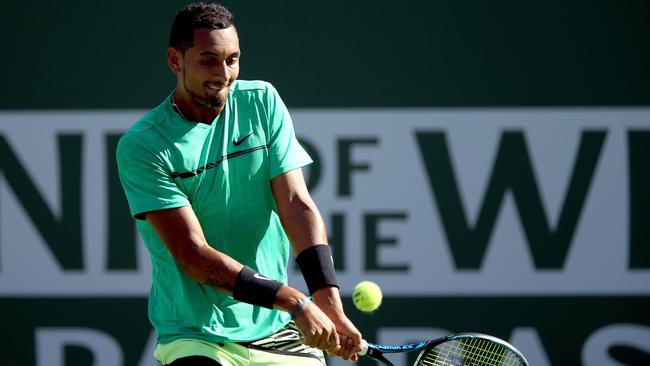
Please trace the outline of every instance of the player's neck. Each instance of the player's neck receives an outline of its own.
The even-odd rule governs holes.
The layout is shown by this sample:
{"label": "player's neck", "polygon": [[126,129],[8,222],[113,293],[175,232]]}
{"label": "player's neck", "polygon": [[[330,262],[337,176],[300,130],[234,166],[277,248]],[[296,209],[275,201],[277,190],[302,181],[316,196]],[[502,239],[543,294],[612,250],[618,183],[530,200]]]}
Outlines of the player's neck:
{"label": "player's neck", "polygon": [[193,101],[189,95],[185,95],[177,90],[172,94],[172,103],[181,117],[189,121],[199,122],[211,125],[224,108],[214,109],[205,107]]}

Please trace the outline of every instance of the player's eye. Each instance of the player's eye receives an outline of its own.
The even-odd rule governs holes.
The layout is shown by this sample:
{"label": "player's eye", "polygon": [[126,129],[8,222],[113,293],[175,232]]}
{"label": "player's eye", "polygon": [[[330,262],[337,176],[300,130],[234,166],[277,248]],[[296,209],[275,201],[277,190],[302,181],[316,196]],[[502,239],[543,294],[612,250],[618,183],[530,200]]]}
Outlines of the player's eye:
{"label": "player's eye", "polygon": [[214,58],[206,58],[200,60],[201,65],[207,66],[211,66],[216,64],[217,62],[218,61]]}
{"label": "player's eye", "polygon": [[230,66],[233,66],[237,64],[238,64],[238,58],[236,57],[232,57],[234,58],[230,58],[227,60],[227,64]]}

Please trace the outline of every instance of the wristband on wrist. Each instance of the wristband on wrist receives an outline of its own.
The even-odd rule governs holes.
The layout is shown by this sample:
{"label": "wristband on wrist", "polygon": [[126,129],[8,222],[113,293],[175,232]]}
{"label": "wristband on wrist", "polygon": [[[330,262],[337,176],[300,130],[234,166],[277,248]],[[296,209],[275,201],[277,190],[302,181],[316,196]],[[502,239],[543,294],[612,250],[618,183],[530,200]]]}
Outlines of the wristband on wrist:
{"label": "wristband on wrist", "polygon": [[296,319],[295,318],[305,307],[311,300],[311,296],[308,296],[299,304],[292,310],[290,314],[292,319]]}
{"label": "wristband on wrist", "polygon": [[325,287],[339,287],[336,277],[330,245],[318,244],[303,250],[297,257],[296,260],[301,270],[310,294],[312,294],[316,291]]}
{"label": "wristband on wrist", "polygon": [[276,296],[283,283],[265,277],[259,274],[249,267],[244,265],[238,276],[235,287],[233,291],[233,298],[239,301],[267,308],[272,309],[275,302]]}

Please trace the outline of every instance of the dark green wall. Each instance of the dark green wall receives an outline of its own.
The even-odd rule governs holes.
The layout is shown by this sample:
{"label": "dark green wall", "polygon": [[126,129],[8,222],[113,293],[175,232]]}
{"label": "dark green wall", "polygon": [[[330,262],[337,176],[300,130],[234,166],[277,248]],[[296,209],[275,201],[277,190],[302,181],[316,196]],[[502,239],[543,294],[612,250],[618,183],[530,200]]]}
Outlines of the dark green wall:
{"label": "dark green wall", "polygon": [[[241,78],[269,80],[275,84],[290,107],[496,106],[650,105],[650,3],[646,0],[540,0],[529,2],[516,0],[476,1],[265,1],[225,1],[235,15],[239,28],[243,53]],[[174,81],[166,66],[165,53],[169,26],[174,14],[186,2],[74,1],[5,2],[0,19],[2,87],[0,93],[0,109],[145,108],[154,105],[172,89]]]}

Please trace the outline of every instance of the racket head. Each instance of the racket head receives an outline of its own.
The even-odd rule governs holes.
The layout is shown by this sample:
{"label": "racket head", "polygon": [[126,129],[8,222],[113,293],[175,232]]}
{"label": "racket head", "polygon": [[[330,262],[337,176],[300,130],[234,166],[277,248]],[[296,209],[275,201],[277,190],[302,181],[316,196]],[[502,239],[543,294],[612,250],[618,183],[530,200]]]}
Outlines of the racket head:
{"label": "racket head", "polygon": [[437,366],[460,365],[495,366],[528,366],[528,362],[520,351],[504,340],[488,335],[477,333],[464,333],[447,336],[444,340],[430,343],[425,349],[421,351],[416,360],[414,366]]}

